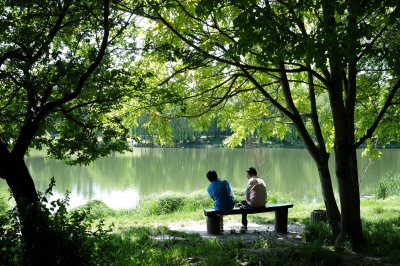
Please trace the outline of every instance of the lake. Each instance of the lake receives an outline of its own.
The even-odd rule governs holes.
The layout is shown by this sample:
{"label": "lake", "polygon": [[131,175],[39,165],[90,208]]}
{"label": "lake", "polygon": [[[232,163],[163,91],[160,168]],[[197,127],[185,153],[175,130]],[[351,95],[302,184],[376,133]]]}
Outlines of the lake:
{"label": "lake", "polygon": [[[244,189],[247,180],[245,170],[250,166],[256,167],[259,175],[266,181],[268,191],[278,192],[290,195],[297,199],[317,202],[322,200],[320,184],[316,167],[307,151],[303,149],[264,148],[254,149],[235,149],[213,148],[208,149],[170,148],[135,148],[132,152],[114,155],[99,159],[87,166],[68,166],[59,161],[45,159],[42,153],[34,152],[25,160],[38,190],[43,191],[48,187],[50,178],[54,176],[56,181],[55,196],[60,198],[67,190],[71,192],[71,207],[80,205],[92,199],[100,199],[112,208],[131,208],[136,206],[142,196],[167,192],[189,193],[199,190],[205,190],[209,183],[205,176],[206,172],[211,169],[216,170],[220,178],[228,180],[232,188]],[[360,187],[361,195],[369,195],[374,193],[379,178],[384,175],[400,173],[400,150],[382,150],[381,160],[369,160],[360,156],[361,149],[358,156]],[[0,180],[0,191],[7,191],[7,186],[5,180]],[[333,156],[331,156],[331,169],[333,174]]]}

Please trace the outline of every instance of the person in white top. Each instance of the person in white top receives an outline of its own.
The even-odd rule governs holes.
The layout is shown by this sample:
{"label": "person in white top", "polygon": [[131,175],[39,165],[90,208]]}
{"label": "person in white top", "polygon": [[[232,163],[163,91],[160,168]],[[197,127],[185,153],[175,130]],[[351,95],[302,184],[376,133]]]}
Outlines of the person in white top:
{"label": "person in white top", "polygon": [[257,176],[257,172],[255,168],[254,167],[250,167],[246,172],[247,172],[248,183],[246,188],[244,192],[244,194],[246,197],[246,205],[248,205],[251,207],[261,207],[265,205],[267,201],[267,194],[265,182],[262,179]]}

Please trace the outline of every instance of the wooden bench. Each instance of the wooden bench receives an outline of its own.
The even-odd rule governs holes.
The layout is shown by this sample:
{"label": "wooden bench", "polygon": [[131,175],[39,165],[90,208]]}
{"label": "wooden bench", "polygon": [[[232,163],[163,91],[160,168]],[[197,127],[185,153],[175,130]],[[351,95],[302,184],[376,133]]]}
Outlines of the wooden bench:
{"label": "wooden bench", "polygon": [[[231,215],[242,214],[242,225],[247,228],[248,221],[247,220],[247,215],[250,214],[269,212],[275,211],[275,223],[274,227],[276,232],[283,233],[287,233],[288,212],[288,208],[292,208],[294,204],[290,203],[280,203],[276,204],[268,204],[264,207],[250,208],[242,208],[236,207],[228,214],[223,215]],[[205,209],[204,214],[207,218],[207,232],[210,234],[219,234],[222,229],[220,212],[216,211],[213,209]]]}

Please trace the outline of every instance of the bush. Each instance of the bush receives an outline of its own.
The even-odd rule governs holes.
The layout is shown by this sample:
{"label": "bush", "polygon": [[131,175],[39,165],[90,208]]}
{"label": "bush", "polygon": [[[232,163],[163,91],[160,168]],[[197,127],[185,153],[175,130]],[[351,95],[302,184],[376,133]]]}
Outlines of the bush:
{"label": "bush", "polygon": [[19,221],[17,217],[17,213],[15,209],[3,211],[0,214],[0,265],[23,265],[23,255],[25,252],[25,247],[23,243],[19,229]]}
{"label": "bush", "polygon": [[394,175],[386,175],[379,179],[378,186],[376,190],[376,197],[382,199],[384,199],[392,195],[400,195],[400,176]]}
{"label": "bush", "polygon": [[[57,265],[97,265],[102,264],[104,259],[102,253],[107,247],[108,234],[112,229],[105,229],[101,220],[94,231],[91,230],[93,226],[93,217],[87,209],[79,209],[69,212],[66,210],[69,203],[69,197],[68,192],[65,198],[48,202],[47,196],[52,195],[52,190],[56,182],[52,179],[48,189],[43,194],[39,193],[40,198],[38,216],[41,221],[48,226],[40,229],[41,234],[40,236],[50,249],[45,251],[53,260],[57,261]],[[24,264],[28,256],[21,233],[21,224],[18,218],[18,210],[14,208],[0,216],[0,265],[20,265]]]}
{"label": "bush", "polygon": [[181,209],[184,204],[184,200],[182,196],[174,194],[165,194],[158,196],[146,197],[141,203],[139,207],[141,211],[147,214],[154,215],[169,214],[178,210]]}
{"label": "bush", "polygon": [[138,207],[138,211],[146,215],[156,215],[169,214],[180,211],[201,211],[206,208],[213,208],[213,202],[209,195],[204,192],[200,192],[196,191],[188,195],[183,195],[175,193],[165,193],[161,195],[154,195],[143,198],[140,203]]}
{"label": "bush", "polygon": [[184,206],[185,210],[192,211],[201,210],[201,211],[206,208],[212,208],[213,206],[213,201],[210,197],[206,192],[194,192],[184,198]]}
{"label": "bush", "polygon": [[109,207],[103,202],[99,200],[92,200],[79,207],[78,208],[78,209],[87,213],[94,219],[102,219],[115,214],[115,211]]}
{"label": "bush", "polygon": [[325,222],[319,222],[315,223],[306,225],[304,233],[304,237],[307,242],[309,242],[320,245],[331,245],[333,242],[333,238],[331,230],[329,224]]}
{"label": "bush", "polygon": [[0,193],[0,215],[5,213],[9,207],[8,201],[6,196]]}

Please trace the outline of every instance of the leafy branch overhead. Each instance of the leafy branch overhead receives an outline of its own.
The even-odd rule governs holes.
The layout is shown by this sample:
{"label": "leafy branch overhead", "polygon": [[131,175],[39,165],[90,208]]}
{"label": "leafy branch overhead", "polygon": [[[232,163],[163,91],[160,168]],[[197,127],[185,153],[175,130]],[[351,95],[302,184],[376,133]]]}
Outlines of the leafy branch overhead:
{"label": "leafy branch overhead", "polygon": [[[384,114],[389,106],[397,103],[399,61],[393,56],[399,45],[398,39],[393,40],[393,32],[398,32],[397,5],[392,2],[370,1],[359,7],[364,16],[359,17],[354,25],[344,15],[346,8],[358,8],[351,6],[347,7],[347,1],[339,1],[336,6],[336,24],[331,26],[326,14],[331,6],[322,2],[300,2],[236,1],[205,1],[178,1],[150,2],[151,6],[140,10],[140,14],[150,19],[145,41],[147,49],[145,58],[158,59],[159,65],[153,64],[157,69],[154,80],[163,79],[159,91],[167,95],[162,102],[182,103],[183,112],[192,116],[203,114],[214,108],[218,109],[222,106],[239,104],[241,97],[246,98],[250,96],[253,102],[269,102],[291,120],[298,121],[300,127],[307,130],[319,144],[323,144],[318,132],[323,132],[327,147],[333,146],[329,136],[334,126],[327,101],[332,90],[332,80],[336,74],[333,64],[342,69],[341,74],[346,85],[341,89],[344,97],[343,108],[351,116],[353,107],[357,117],[375,117],[375,121],[356,121],[356,136],[359,140],[353,143],[357,147],[370,137],[376,138],[379,134],[370,134],[377,131],[376,124],[384,125],[386,121],[379,113]],[[287,77],[290,86],[287,90],[280,84],[281,72]],[[375,98],[374,90],[377,86],[389,96]],[[360,87],[373,76],[375,76],[375,83],[369,84],[369,88]],[[368,93],[372,98],[359,97],[361,90],[363,94]],[[391,39],[391,47],[386,43],[387,38]],[[390,50],[392,56],[382,56]],[[168,98],[168,94],[173,95],[174,99]],[[245,110],[236,108],[237,113]],[[174,107],[171,112],[180,111]],[[353,85],[356,78],[357,88]]]}
{"label": "leafy branch overhead", "polygon": [[[355,250],[363,241],[360,207],[356,150],[362,143],[367,142],[367,151],[372,151],[372,142],[377,141],[384,145],[390,141],[399,140],[398,113],[400,78],[399,48],[400,8],[398,1],[352,1],[348,0],[328,1],[265,1],[249,0],[245,1],[227,0],[214,1],[206,0],[188,1],[169,0],[165,1],[146,1],[147,5],[136,14],[149,19],[144,42],[147,49],[143,54],[143,59],[151,61],[156,69],[150,82],[158,93],[157,110],[160,115],[177,116],[199,116],[203,119],[218,117],[221,126],[230,127],[234,132],[227,142],[231,145],[237,145],[255,132],[264,139],[273,136],[283,137],[290,126],[296,129],[304,145],[314,160],[319,174],[329,221],[337,244],[349,238]],[[334,195],[328,161],[333,149],[335,153],[335,173],[339,189],[340,211]]]}
{"label": "leafy branch overhead", "polygon": [[[23,156],[30,147],[41,148],[44,144],[48,147],[47,152],[54,157],[67,160],[71,163],[87,163],[100,156],[104,156],[112,151],[120,151],[128,149],[126,142],[128,131],[121,123],[122,117],[117,111],[140,85],[138,77],[132,77],[132,73],[123,67],[118,59],[124,56],[125,50],[120,49],[121,45],[135,46],[123,41],[134,36],[134,21],[131,15],[117,9],[116,4],[109,1],[97,1],[85,2],[68,1],[47,3],[34,1],[24,3],[20,2],[11,6],[1,5],[2,16],[0,21],[1,27],[2,43],[0,47],[0,77],[2,81],[0,87],[2,94],[0,98],[0,128],[1,144],[15,156]],[[128,36],[127,25],[131,27]]]}

